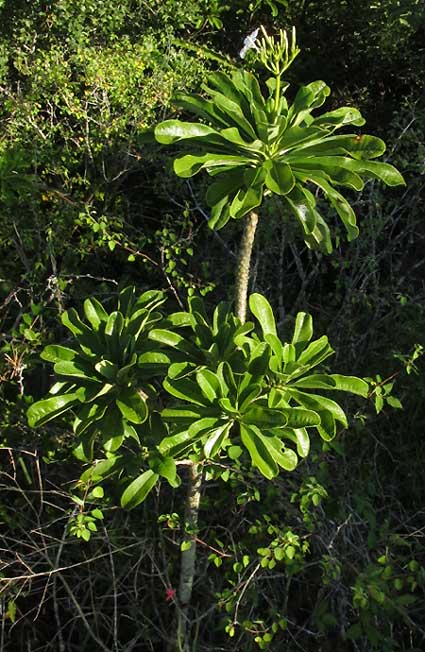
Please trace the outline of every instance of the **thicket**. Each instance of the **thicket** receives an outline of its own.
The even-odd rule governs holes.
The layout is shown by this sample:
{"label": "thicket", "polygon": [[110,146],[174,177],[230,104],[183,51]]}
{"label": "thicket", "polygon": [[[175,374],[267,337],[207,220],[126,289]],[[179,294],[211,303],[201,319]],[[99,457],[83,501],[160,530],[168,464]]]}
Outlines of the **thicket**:
{"label": "thicket", "polygon": [[316,334],[327,334],[336,351],[331,368],[371,379],[370,401],[347,401],[348,412],[356,415],[331,443],[313,443],[311,455],[294,472],[284,472],[269,483],[252,471],[247,478],[229,470],[209,483],[202,497],[197,536],[198,562],[191,618],[194,650],[421,650],[425,641],[423,517],[424,389],[420,357],[424,326],[423,215],[425,109],[421,92],[425,14],[418,0],[336,1],[259,0],[248,2],[210,0],[14,2],[1,3],[0,63],[1,121],[0,159],[1,309],[1,607],[0,650],[163,650],[175,618],[174,589],[178,581],[184,486],[173,493],[163,484],[140,506],[127,514],[118,507],[122,489],[109,482],[81,494],[77,482],[82,469],[70,452],[75,442],[69,421],[34,429],[27,426],[26,409],[45,394],[51,384],[50,367],[39,358],[43,347],[69,339],[58,318],[70,307],[80,310],[86,297],[95,296],[112,312],[119,290],[134,284],[140,292],[161,287],[176,311],[186,308],[188,293],[201,293],[208,307],[231,296],[241,225],[234,221],[216,234],[209,229],[204,179],[175,180],[168,153],[154,143],[153,126],[169,117],[189,118],[172,102],[178,91],[199,91],[210,70],[230,71],[247,34],[262,22],[270,34],[295,23],[303,53],[288,71],[294,92],[301,83],[323,78],[334,91],[327,101],[328,110],[347,104],[361,107],[369,131],[385,139],[388,160],[402,171],[407,187],[388,189],[373,181],[348,197],[358,216],[362,237],[348,244],[327,205],[319,206],[336,234],[335,251],[329,255],[309,250],[277,198],[262,215],[253,256],[251,290],[266,295],[277,313],[279,333],[286,339],[298,310],[313,314]]}

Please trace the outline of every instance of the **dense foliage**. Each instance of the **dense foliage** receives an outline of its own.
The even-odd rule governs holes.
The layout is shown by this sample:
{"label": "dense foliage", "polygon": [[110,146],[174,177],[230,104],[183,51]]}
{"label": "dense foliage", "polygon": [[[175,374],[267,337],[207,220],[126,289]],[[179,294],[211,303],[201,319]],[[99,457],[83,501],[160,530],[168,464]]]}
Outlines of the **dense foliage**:
{"label": "dense foliage", "polygon": [[[0,579],[2,614],[0,650],[162,650],[172,628],[179,563],[185,481],[180,489],[172,457],[185,480],[179,428],[186,417],[174,407],[154,404],[170,331],[182,337],[172,351],[174,367],[166,382],[172,402],[182,398],[209,423],[190,432],[211,460],[223,445],[230,460],[210,464],[201,506],[197,536],[199,555],[193,614],[196,650],[277,649],[388,651],[421,650],[425,641],[423,515],[424,385],[421,373],[424,317],[423,200],[425,109],[422,93],[424,7],[419,0],[346,1],[342,0],[208,0],[44,1],[4,0],[0,5],[0,81],[2,129],[0,142],[1,340]],[[212,308],[231,295],[241,223],[232,219],[219,234],[209,229],[211,191],[202,175],[175,180],[168,151],[154,143],[153,126],[193,120],[186,98],[194,93],[217,98],[206,77],[233,80],[231,68],[247,34],[263,23],[270,34],[295,23],[302,52],[288,71],[288,107],[297,103],[296,89],[319,77],[335,90],[326,103],[332,115],[341,106],[360,106],[369,130],[388,143],[384,160],[402,170],[407,186],[388,189],[372,178],[357,192],[345,194],[357,216],[362,236],[348,244],[332,208],[317,194],[314,207],[335,235],[333,253],[327,255],[305,247],[303,229],[289,215],[287,198],[275,193],[264,206],[253,263],[254,318],[264,294],[276,310],[273,334],[257,326],[246,333],[229,310]],[[342,399],[334,440],[311,436],[310,456],[306,458],[307,434],[286,420],[271,425],[286,431],[288,448],[264,459],[257,419],[274,419],[274,399],[238,416],[245,428],[245,442],[233,441],[226,421],[245,389],[230,380],[228,368],[257,370],[256,386],[288,371],[279,340],[289,341],[308,311],[314,315],[316,338],[329,354],[325,331],[337,352],[331,369],[368,378],[370,400]],[[108,389],[95,404],[81,402],[81,411],[48,423],[38,413],[29,427],[25,412],[50,389],[52,360],[62,381],[92,375],[86,385],[124,383],[128,395],[123,401]],[[224,327],[247,339],[244,356],[229,350],[205,376],[194,357],[202,338],[219,347],[217,322],[225,315]],[[292,395],[320,392],[343,382],[326,364]],[[81,460],[90,458],[95,439],[91,424],[102,419],[104,453],[81,473]],[[117,508],[131,478],[140,478],[140,469],[149,474],[126,495],[129,506],[151,490],[145,502],[130,513]],[[88,369],[87,331],[98,333],[91,344],[109,352],[108,361]],[[133,388],[135,356],[147,365],[144,394]],[[362,134],[356,113],[350,143],[381,143]],[[108,425],[122,415],[126,431],[109,438]],[[209,414],[211,391],[220,394],[221,414]],[[165,443],[148,471],[148,452],[161,439]],[[126,327],[138,336],[135,350],[123,342]],[[161,305],[166,296],[171,313],[181,317],[167,322]],[[158,349],[156,361],[146,355],[147,337]],[[277,467],[294,468],[294,456],[301,460],[296,470],[276,475]],[[132,307],[124,288],[137,287]],[[131,455],[142,431],[140,458]],[[273,191],[272,171],[261,187]],[[347,429],[343,409],[355,417]],[[261,345],[276,334],[273,350]],[[69,398],[75,390],[68,382],[63,393]],[[166,429],[155,418],[163,410]],[[319,173],[317,186],[328,183]],[[303,182],[300,165],[294,175]]]}

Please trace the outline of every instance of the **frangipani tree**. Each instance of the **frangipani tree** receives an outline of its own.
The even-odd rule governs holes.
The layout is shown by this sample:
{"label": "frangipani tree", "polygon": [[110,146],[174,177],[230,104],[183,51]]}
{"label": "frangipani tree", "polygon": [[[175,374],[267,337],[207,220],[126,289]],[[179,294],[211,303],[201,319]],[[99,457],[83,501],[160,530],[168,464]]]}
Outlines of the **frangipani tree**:
{"label": "frangipani tree", "polygon": [[[330,91],[322,81],[301,88],[291,106],[287,103],[282,75],[298,53],[294,31],[290,45],[284,31],[276,41],[264,32],[256,53],[273,76],[266,81],[268,96],[264,97],[255,75],[236,69],[230,76],[216,72],[204,90],[209,98],[187,95],[178,99],[181,106],[193,111],[210,124],[168,120],[157,126],[156,137],[163,144],[185,143],[195,149],[175,159],[175,173],[187,178],[205,168],[214,179],[206,194],[211,208],[210,228],[222,228],[229,219],[246,218],[237,273],[236,311],[228,304],[219,304],[211,316],[200,297],[189,297],[187,311],[169,312],[165,307],[165,295],[152,289],[138,297],[134,287],[121,291],[116,309],[109,313],[94,299],[86,299],[83,319],[72,309],[64,313],[61,320],[74,337],[70,346],[48,346],[41,357],[53,363],[57,380],[50,391],[50,397],[33,404],[28,411],[29,424],[35,428],[66,414],[72,414],[76,456],[89,464],[80,479],[84,486],[98,484],[115,474],[124,486],[121,505],[131,509],[143,502],[162,477],[173,489],[180,484],[179,469],[189,468],[177,609],[175,650],[190,651],[190,605],[196,558],[196,530],[204,468],[219,465],[253,466],[269,480],[283,469],[291,472],[308,453],[312,433],[327,441],[334,437],[338,426],[347,427],[347,416],[330,392],[343,391],[367,397],[368,383],[353,376],[321,373],[316,368],[334,352],[325,336],[314,340],[312,318],[304,312],[297,315],[291,342],[280,340],[271,306],[265,297],[254,292],[248,302],[255,321],[246,321],[250,257],[259,208],[267,194],[279,194],[302,225],[307,244],[331,251],[330,229],[317,210],[312,188],[318,187],[341,216],[350,239],[358,234],[354,212],[335,186],[347,186],[358,189],[372,176],[392,186],[404,181],[393,166],[371,160],[384,152],[384,142],[371,136],[333,135],[341,126],[364,124],[358,110],[345,108],[314,118],[311,112],[323,103]],[[251,36],[246,46],[256,43]]]}

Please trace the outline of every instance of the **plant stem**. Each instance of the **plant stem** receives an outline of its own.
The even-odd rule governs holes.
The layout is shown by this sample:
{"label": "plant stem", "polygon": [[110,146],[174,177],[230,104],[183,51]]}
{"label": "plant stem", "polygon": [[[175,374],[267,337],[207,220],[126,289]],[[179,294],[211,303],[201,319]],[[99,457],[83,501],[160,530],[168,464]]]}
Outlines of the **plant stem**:
{"label": "plant stem", "polygon": [[243,324],[246,320],[247,308],[248,288],[250,272],[250,264],[252,251],[258,220],[258,213],[251,211],[245,219],[244,226],[244,230],[242,238],[236,274],[236,298],[236,315]]}
{"label": "plant stem", "polygon": [[195,573],[197,528],[202,482],[202,465],[193,461],[189,467],[188,489],[185,508],[183,548],[189,547],[181,551],[181,559],[180,576],[178,596],[179,600],[179,607],[177,629],[177,652],[189,652],[190,648],[189,633],[189,623],[188,612],[191,600],[193,583]]}

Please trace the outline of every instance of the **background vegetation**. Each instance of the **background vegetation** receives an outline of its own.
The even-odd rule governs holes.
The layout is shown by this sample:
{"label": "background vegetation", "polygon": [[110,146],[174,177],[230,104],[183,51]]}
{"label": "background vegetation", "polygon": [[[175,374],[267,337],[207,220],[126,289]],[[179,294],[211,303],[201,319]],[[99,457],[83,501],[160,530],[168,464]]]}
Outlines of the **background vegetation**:
{"label": "background vegetation", "polygon": [[209,485],[201,504],[198,577],[195,587],[194,650],[420,651],[425,642],[424,464],[425,388],[420,354],[425,324],[424,243],[425,107],[423,93],[425,9],[421,0],[131,0],[2,1],[0,45],[0,211],[0,314],[2,337],[0,344],[0,552],[1,606],[0,651],[163,650],[174,615],[172,591],[178,577],[180,504],[184,491],[161,488],[144,505],[128,514],[119,509],[113,486],[104,485],[104,495],[81,495],[74,485],[80,471],[69,452],[73,437],[67,421],[35,431],[27,426],[25,410],[48,390],[50,372],[38,356],[44,345],[67,338],[57,316],[93,295],[112,305],[120,287],[164,288],[177,306],[184,303],[191,287],[213,302],[231,296],[239,223],[216,235],[207,228],[202,179],[190,183],[174,178],[166,153],[154,143],[151,130],[158,120],[177,115],[171,99],[177,90],[198,90],[209,70],[225,69],[236,59],[245,35],[261,23],[270,31],[296,24],[302,53],[291,69],[293,87],[320,77],[334,90],[327,107],[351,104],[361,107],[369,132],[386,139],[388,160],[404,172],[407,188],[388,189],[372,183],[353,197],[362,235],[349,245],[342,239],[332,256],[310,252],[277,201],[261,222],[254,256],[252,290],[264,293],[278,311],[281,333],[288,332],[297,309],[313,313],[317,334],[326,333],[337,352],[332,368],[372,378],[379,388],[369,402],[350,403],[351,426],[330,445],[320,444],[298,470],[267,484],[256,473],[244,482],[235,473]]}

